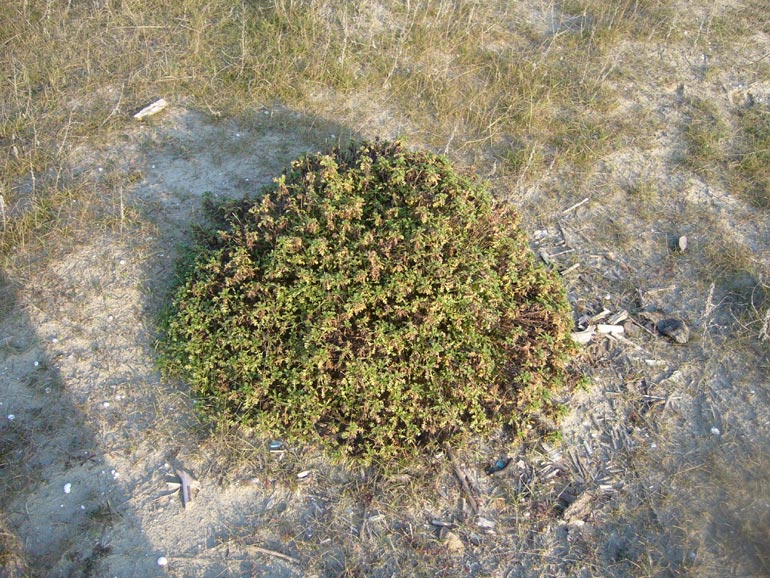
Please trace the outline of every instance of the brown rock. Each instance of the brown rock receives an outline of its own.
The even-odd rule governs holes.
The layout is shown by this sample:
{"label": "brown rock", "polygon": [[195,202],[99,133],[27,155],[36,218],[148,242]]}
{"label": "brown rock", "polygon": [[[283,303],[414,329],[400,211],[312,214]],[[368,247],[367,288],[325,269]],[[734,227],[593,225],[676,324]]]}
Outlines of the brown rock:
{"label": "brown rock", "polygon": [[448,531],[444,537],[444,542],[448,552],[451,554],[458,556],[462,556],[465,552],[465,547],[461,539],[454,532]]}

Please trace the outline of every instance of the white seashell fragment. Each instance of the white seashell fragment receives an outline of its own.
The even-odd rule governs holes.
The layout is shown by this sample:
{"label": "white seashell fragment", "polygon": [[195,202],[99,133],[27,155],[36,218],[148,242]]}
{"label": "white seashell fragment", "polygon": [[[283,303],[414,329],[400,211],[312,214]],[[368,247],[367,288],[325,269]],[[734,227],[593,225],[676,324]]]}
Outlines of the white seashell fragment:
{"label": "white seashell fragment", "polygon": [[66,494],[70,494],[71,492],[72,484],[70,483],[66,483],[64,486],[64,493]]}
{"label": "white seashell fragment", "polygon": [[168,562],[168,559],[164,556],[162,556],[157,559],[157,564],[162,567],[163,567],[167,566]]}

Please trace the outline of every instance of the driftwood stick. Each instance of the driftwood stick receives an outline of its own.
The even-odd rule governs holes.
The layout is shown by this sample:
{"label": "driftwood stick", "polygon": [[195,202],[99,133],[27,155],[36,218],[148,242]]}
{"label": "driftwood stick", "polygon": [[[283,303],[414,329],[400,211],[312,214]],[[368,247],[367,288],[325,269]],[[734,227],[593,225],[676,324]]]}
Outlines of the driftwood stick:
{"label": "driftwood stick", "polygon": [[249,545],[244,548],[255,553],[258,553],[274,557],[283,560],[296,564],[300,564],[300,560],[291,556],[272,550],[253,545]]}
{"label": "driftwood stick", "polygon": [[581,206],[590,200],[588,199],[590,198],[584,198],[584,199],[577,203],[562,211],[562,214],[566,214],[571,211]]}
{"label": "driftwood stick", "polygon": [[196,481],[192,477],[192,476],[183,470],[180,469],[175,471],[180,480],[181,484],[180,489],[184,508],[186,509],[192,502],[192,488],[196,485]]}

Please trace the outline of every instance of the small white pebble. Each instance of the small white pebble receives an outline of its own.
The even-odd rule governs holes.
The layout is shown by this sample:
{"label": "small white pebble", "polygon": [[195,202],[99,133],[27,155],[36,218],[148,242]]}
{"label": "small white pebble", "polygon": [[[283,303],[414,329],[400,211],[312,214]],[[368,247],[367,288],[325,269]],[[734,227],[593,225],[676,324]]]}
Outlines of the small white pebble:
{"label": "small white pebble", "polygon": [[158,558],[157,563],[159,566],[163,567],[167,566],[168,562],[167,558],[164,556],[162,556]]}
{"label": "small white pebble", "polygon": [[7,418],[9,421],[13,421],[15,419],[15,415],[13,414],[8,414]]}
{"label": "small white pebble", "polygon": [[98,172],[103,172],[103,168],[101,167],[99,167],[98,170]]}
{"label": "small white pebble", "polygon": [[80,509],[83,510],[85,510],[85,506],[84,505],[80,505]]}
{"label": "small white pebble", "polygon": [[715,436],[720,436],[721,434],[720,430],[716,427],[712,427],[710,430],[711,434]]}
{"label": "small white pebble", "polygon": [[71,483],[66,483],[64,486],[64,493],[66,494],[70,494],[72,485]]}
{"label": "small white pebble", "polygon": [[126,264],[126,261],[124,259],[120,259],[122,260],[119,260],[119,265],[121,265],[121,266]]}
{"label": "small white pebble", "polygon": [[652,450],[657,448],[657,445],[654,441],[651,445]]}
{"label": "small white pebble", "polygon": [[52,343],[57,343],[58,341],[59,340],[55,337],[54,336],[51,340]]}
{"label": "small white pebble", "polygon": [[34,361],[34,367],[39,367],[39,361]]}
{"label": "small white pebble", "polygon": [[104,402],[103,405],[104,408],[108,408],[110,407],[110,403],[108,402]]}

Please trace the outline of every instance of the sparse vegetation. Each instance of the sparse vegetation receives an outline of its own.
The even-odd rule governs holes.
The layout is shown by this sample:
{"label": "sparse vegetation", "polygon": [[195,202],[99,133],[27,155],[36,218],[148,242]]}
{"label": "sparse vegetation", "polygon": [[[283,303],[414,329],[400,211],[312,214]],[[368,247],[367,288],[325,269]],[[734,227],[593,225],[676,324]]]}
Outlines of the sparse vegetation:
{"label": "sparse vegetation", "polygon": [[770,107],[756,104],[738,112],[738,122],[739,132],[737,137],[731,166],[733,170],[731,184],[742,197],[750,204],[759,209],[770,209],[770,144]]}
{"label": "sparse vegetation", "polygon": [[714,103],[703,99],[694,99],[689,103],[688,118],[684,131],[684,138],[687,148],[682,157],[683,163],[702,176],[707,177],[713,177],[717,174],[721,174],[722,166],[727,157],[727,148],[728,126],[720,111]]}

